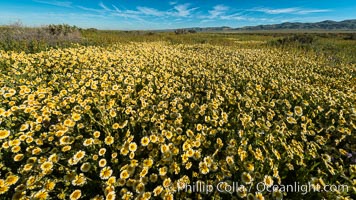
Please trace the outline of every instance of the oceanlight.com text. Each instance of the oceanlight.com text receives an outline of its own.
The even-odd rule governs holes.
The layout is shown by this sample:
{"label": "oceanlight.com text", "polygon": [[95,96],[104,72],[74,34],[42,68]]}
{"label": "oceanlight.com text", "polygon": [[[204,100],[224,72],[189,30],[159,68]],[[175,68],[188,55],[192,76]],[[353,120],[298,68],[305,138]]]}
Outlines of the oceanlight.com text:
{"label": "oceanlight.com text", "polygon": [[229,183],[225,182],[220,182],[216,184],[209,184],[202,182],[195,182],[188,184],[182,183],[178,183],[178,191],[180,192],[203,193],[208,194],[217,191],[223,193],[235,193],[244,191],[249,192],[269,192],[271,193],[277,191],[291,193],[298,193],[305,194],[313,192],[334,192],[338,191],[343,192],[349,192],[349,185],[331,185],[325,184],[324,186],[320,185],[314,185],[309,182],[306,184],[301,184],[298,182],[294,182],[293,184],[267,185],[263,182],[259,182],[254,186],[241,184],[237,182],[233,182]]}

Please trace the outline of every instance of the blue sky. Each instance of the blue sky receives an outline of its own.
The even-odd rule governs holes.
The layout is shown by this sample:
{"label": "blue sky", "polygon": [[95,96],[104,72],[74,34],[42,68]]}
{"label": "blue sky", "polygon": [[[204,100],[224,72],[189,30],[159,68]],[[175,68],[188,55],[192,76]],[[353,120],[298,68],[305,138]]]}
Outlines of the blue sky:
{"label": "blue sky", "polygon": [[64,23],[85,28],[114,29],[134,30],[141,29],[158,29],[192,27],[200,27],[223,26],[238,27],[263,24],[272,24],[286,22],[314,22],[326,20],[334,20],[338,21],[346,19],[356,19],[356,0],[296,0],[292,1],[286,0],[252,0],[248,1],[244,0],[234,0],[230,1],[222,0],[197,0],[193,1],[179,0],[164,1],[156,0],[40,0],[0,0],[0,25],[9,24],[20,20],[24,25],[31,26],[39,26],[49,24],[60,24]]}

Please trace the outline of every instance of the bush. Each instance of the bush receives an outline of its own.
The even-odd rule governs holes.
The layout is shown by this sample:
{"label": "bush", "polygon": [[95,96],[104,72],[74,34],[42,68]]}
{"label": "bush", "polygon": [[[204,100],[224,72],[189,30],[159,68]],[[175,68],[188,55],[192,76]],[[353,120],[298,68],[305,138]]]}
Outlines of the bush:
{"label": "bush", "polygon": [[346,34],[347,35],[343,38],[346,40],[356,40],[356,33],[350,33]]}
{"label": "bush", "polygon": [[78,31],[78,28],[76,26],[72,26],[65,24],[63,24],[57,25],[52,24],[47,27],[46,28],[48,32],[52,35],[61,36],[67,36],[74,33]]}
{"label": "bush", "polygon": [[305,34],[293,34],[295,35],[285,37],[272,41],[272,45],[281,46],[294,46],[305,47],[314,43],[315,43],[316,39],[316,38],[311,35]]}
{"label": "bush", "polygon": [[7,26],[0,28],[0,49],[8,51],[24,51],[28,53],[32,53],[47,49],[51,47],[63,47],[68,46],[72,43],[80,42],[82,38],[79,29],[76,27],[63,24],[64,25],[51,25],[43,27],[35,28],[24,27],[19,23],[18,23]]}
{"label": "bush", "polygon": [[294,35],[290,37],[286,37],[278,40],[281,44],[296,43],[301,44],[312,44],[314,41],[314,37],[313,37],[309,35]]}
{"label": "bush", "polygon": [[177,34],[186,34],[187,32],[187,30],[183,29],[178,29],[174,31],[176,35]]}

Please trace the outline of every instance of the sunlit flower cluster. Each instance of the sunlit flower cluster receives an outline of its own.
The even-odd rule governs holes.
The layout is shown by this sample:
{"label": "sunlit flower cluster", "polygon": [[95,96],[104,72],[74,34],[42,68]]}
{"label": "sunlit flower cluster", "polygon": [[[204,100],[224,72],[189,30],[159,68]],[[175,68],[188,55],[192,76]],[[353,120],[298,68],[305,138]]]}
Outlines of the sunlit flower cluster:
{"label": "sunlit flower cluster", "polygon": [[[331,65],[321,56],[297,52],[285,52],[275,49],[243,49],[206,45],[173,45],[159,42],[149,43],[136,43],[106,47],[77,47],[30,54],[0,51],[0,196],[16,199],[114,199],[149,199],[153,198],[170,199],[226,198],[235,197],[251,199],[283,199],[287,194],[277,190],[272,193],[256,190],[256,183],[263,182],[268,186],[295,182],[306,183],[311,182],[315,188],[325,184],[345,184],[349,186],[349,192],[317,193],[320,197],[332,199],[347,198],[356,191],[356,137],[356,98],[355,65],[345,63],[338,66]],[[179,184],[188,184],[198,181],[213,184],[236,181],[244,185],[244,189],[232,194],[215,191],[211,194],[182,192],[178,190]]]}

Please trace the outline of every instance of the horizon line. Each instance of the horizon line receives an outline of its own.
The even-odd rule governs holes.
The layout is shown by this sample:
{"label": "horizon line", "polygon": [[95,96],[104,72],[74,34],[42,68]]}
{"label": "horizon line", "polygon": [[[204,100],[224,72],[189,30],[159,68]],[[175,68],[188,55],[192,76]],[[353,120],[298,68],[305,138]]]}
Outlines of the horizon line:
{"label": "horizon line", "polygon": [[[336,20],[325,19],[325,20],[318,21],[314,22],[302,22],[298,21],[292,22],[288,21],[280,23],[269,23],[254,25],[236,27],[226,26],[227,25],[217,26],[196,26],[180,28],[172,28],[152,29],[106,29],[91,27],[87,27],[87,28],[69,24],[65,23],[51,24],[36,25],[32,26],[28,25],[22,23],[20,19],[14,22],[10,22],[9,24],[0,24],[0,27],[16,26],[20,26],[26,28],[40,28],[45,27],[51,25],[67,25],[74,26],[81,29],[94,29],[102,31],[166,31],[171,30],[188,29],[192,29],[199,28],[203,29],[214,28],[222,28],[224,27],[232,29],[238,29],[250,27],[255,27],[269,25],[276,25],[288,23],[298,23],[302,24],[326,22],[326,21],[335,22],[339,23],[339,22],[356,20],[356,19],[345,19],[336,21]],[[286,30],[299,30],[297,29],[283,29]],[[353,29],[347,29],[350,30],[355,30]],[[324,29],[319,29],[322,30]]]}

